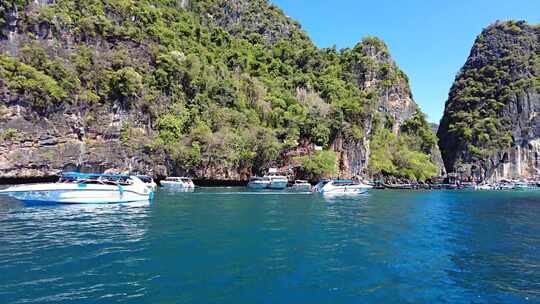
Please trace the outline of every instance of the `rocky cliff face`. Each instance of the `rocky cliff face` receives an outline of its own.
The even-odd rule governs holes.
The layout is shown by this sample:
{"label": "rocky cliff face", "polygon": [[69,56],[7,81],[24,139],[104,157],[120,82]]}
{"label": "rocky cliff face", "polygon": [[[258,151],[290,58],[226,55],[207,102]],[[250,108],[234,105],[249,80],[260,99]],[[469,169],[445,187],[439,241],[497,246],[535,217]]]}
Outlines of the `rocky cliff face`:
{"label": "rocky cliff face", "polygon": [[341,176],[348,177],[369,174],[370,142],[375,126],[383,125],[399,136],[403,124],[412,119],[419,110],[412,97],[406,76],[392,60],[384,43],[375,38],[367,38],[354,48],[340,51],[316,48],[299,26],[266,0],[190,1],[143,3],[45,1],[17,1],[10,6],[1,1],[0,80],[0,177],[50,176],[63,169],[80,169],[148,172],[157,175],[186,174],[209,179],[243,180],[269,166],[287,166],[295,162],[293,157],[313,153],[315,144],[338,152]]}
{"label": "rocky cliff face", "polygon": [[369,174],[370,141],[373,131],[374,120],[379,118],[385,121],[395,134],[399,134],[400,128],[406,120],[410,119],[419,109],[412,96],[406,75],[402,72],[390,56],[387,46],[377,38],[368,38],[348,52],[344,52],[347,63],[346,69],[355,84],[367,94],[370,100],[368,108],[369,114],[360,122],[364,126],[362,137],[356,138],[342,134],[336,137],[332,147],[340,153],[340,166],[343,177],[363,176]]}
{"label": "rocky cliff face", "polygon": [[440,146],[447,170],[454,172],[462,172],[480,179],[496,180],[503,178],[531,178],[539,175],[540,163],[539,145],[540,141],[540,119],[538,115],[540,108],[540,27],[521,22],[497,22],[484,30],[476,40],[469,57],[452,86],[438,133]]}
{"label": "rocky cliff face", "polygon": [[[55,175],[61,170],[74,170],[103,171],[113,169],[113,172],[125,170],[153,173],[157,175],[163,175],[167,172],[162,159],[158,153],[155,159],[143,151],[146,137],[134,138],[132,143],[126,144],[121,141],[122,121],[137,121],[132,117],[122,117],[111,112],[97,111],[92,114],[98,116],[99,122],[89,124],[83,120],[88,118],[69,111],[51,114],[46,117],[36,115],[27,107],[15,104],[7,106],[0,106],[1,117],[0,122],[0,177],[5,178],[17,178],[46,177]],[[146,134],[146,129],[140,128],[138,136]]]}
{"label": "rocky cliff face", "polygon": [[370,39],[365,39],[363,43],[358,45],[353,51],[361,56],[351,60],[349,67],[355,78],[358,87],[375,95],[373,107],[377,112],[385,114],[386,118],[392,119],[392,129],[397,133],[403,122],[412,117],[419,109],[413,99],[407,77],[399,68],[393,60],[386,45],[381,41],[375,38]]}
{"label": "rocky cliff face", "polygon": [[[444,177],[447,173],[442,154],[438,145],[435,145],[432,150],[431,153],[431,159],[434,164],[436,164],[440,173],[439,175]],[[439,125],[434,123],[429,123],[429,125],[433,134],[437,134],[439,129]]]}

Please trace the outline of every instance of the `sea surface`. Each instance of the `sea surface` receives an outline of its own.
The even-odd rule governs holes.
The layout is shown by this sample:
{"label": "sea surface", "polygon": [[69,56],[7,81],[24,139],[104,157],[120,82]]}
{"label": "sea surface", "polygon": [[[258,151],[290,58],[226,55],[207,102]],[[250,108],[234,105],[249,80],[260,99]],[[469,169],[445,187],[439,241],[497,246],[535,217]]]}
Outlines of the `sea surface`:
{"label": "sea surface", "polygon": [[192,193],[175,193],[159,192],[154,203],[128,206],[29,206],[4,198],[0,199],[0,303],[290,303],[540,303],[540,192],[376,191],[361,196],[326,198],[318,194],[264,193],[245,192],[242,188],[199,189]]}

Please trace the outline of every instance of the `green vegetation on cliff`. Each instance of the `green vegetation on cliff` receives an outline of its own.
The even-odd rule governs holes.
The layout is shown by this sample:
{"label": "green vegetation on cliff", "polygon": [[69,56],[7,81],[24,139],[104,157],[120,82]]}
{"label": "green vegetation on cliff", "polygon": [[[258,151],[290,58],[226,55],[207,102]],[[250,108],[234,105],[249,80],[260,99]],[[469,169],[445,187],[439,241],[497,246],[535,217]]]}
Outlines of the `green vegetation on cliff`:
{"label": "green vegetation on cliff", "polygon": [[401,126],[400,134],[398,137],[388,126],[384,126],[381,122],[376,121],[371,139],[370,169],[372,174],[377,175],[390,175],[405,178],[412,180],[423,181],[438,174],[438,169],[432,162],[430,158],[431,151],[435,148],[436,142],[436,138],[433,133],[429,130],[429,125],[424,114],[418,111],[412,118],[408,120]]}
{"label": "green vegetation on cliff", "polygon": [[497,22],[485,29],[475,42],[469,58],[456,79],[451,89],[439,131],[440,144],[447,168],[452,171],[460,163],[482,162],[499,151],[509,147],[514,143],[517,135],[512,133],[517,127],[518,121],[512,117],[519,114],[518,101],[529,93],[540,92],[540,42],[539,44],[540,28],[528,24],[522,21]]}
{"label": "green vegetation on cliff", "polygon": [[[300,27],[267,1],[223,0],[192,1],[160,0],[96,0],[82,1],[66,0],[43,6],[17,1],[18,11],[26,9],[26,14],[19,14],[18,31],[27,35],[15,57],[0,54],[0,86],[10,91],[12,95],[2,98],[3,102],[27,104],[43,115],[68,108],[76,108],[87,118],[86,123],[97,123],[95,113],[104,110],[135,115],[138,120],[122,126],[120,135],[122,142],[127,143],[132,134],[142,135],[130,129],[143,126],[149,128],[144,140],[146,153],[163,153],[174,166],[189,171],[195,168],[224,169],[257,171],[268,166],[285,151],[297,148],[303,143],[312,143],[329,148],[337,136],[346,136],[353,140],[362,140],[376,106],[379,93],[397,83],[407,84],[407,77],[393,63],[376,61],[371,53],[390,58],[383,41],[369,37],[350,50],[317,49]],[[315,171],[333,172],[326,164],[329,155],[314,155],[303,160]],[[425,142],[431,141],[427,125],[416,125],[411,121],[410,129]],[[402,145],[412,152],[425,153],[427,147],[399,138]],[[360,87],[359,80],[369,74],[379,79],[375,87]],[[415,168],[423,172],[403,175],[421,178],[432,172]],[[4,0],[0,6],[3,17],[11,9]],[[418,157],[413,154],[403,154],[403,158]]]}
{"label": "green vegetation on cliff", "polygon": [[299,161],[305,171],[310,174],[314,176],[327,176],[331,177],[338,174],[338,170],[337,157],[335,151],[317,151],[311,155],[302,156],[295,159]]}

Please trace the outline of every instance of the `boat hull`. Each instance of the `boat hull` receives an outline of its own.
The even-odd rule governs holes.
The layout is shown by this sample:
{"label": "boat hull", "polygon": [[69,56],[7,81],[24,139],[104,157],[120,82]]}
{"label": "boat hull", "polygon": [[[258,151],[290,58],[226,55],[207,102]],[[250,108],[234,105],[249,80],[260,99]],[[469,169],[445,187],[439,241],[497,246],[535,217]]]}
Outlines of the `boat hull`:
{"label": "boat hull", "polygon": [[489,191],[494,190],[494,187],[490,186],[478,186],[474,189],[480,191]]}
{"label": "boat hull", "polygon": [[286,188],[288,183],[287,181],[283,181],[279,180],[280,181],[273,181],[268,185],[268,189],[279,190],[287,189]]}
{"label": "boat hull", "polygon": [[194,185],[189,184],[185,183],[167,182],[161,182],[161,185],[163,189],[168,190],[179,190],[194,189]]}
{"label": "boat hull", "polygon": [[248,188],[253,189],[260,190],[269,188],[269,183],[265,183],[249,182],[247,186]]}
{"label": "boat hull", "polygon": [[157,190],[157,184],[153,182],[154,183],[146,183],[147,188],[151,191],[154,192]]}
{"label": "boat hull", "polygon": [[351,180],[322,180],[314,187],[313,191],[318,192],[324,195],[356,195],[365,193],[373,187],[369,185],[359,183],[355,183]]}
{"label": "boat hull", "polygon": [[140,192],[128,186],[124,187],[120,186],[104,185],[68,184],[54,184],[55,189],[47,184],[42,185],[32,185],[24,187],[13,187],[0,191],[0,195],[8,196],[23,202],[28,203],[55,204],[115,204],[135,202],[148,201],[153,198],[153,192],[144,187]]}
{"label": "boat hull", "polygon": [[324,189],[320,192],[324,195],[353,195],[362,194],[367,192],[369,188],[361,187],[335,187],[337,188],[328,189],[326,190]]}
{"label": "boat hull", "polygon": [[516,183],[514,186],[514,190],[523,191],[528,191],[533,189],[529,184],[523,183]]}
{"label": "boat hull", "polygon": [[306,185],[293,185],[291,188],[291,190],[296,191],[310,191],[312,187],[310,187],[312,186],[308,184]]}

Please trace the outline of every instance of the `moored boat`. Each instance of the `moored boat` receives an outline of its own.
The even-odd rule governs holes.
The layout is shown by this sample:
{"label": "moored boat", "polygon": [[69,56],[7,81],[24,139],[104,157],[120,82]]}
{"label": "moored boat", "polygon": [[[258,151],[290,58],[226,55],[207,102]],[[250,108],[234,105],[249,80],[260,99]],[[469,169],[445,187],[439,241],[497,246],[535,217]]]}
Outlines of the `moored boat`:
{"label": "moored boat", "polygon": [[503,179],[496,184],[496,185],[495,189],[500,190],[511,190],[515,189],[515,183],[509,180]]}
{"label": "moored boat", "polygon": [[415,189],[414,185],[409,183],[405,183],[407,184],[384,184],[384,187],[387,189],[407,190],[410,190]]}
{"label": "moored boat", "polygon": [[362,183],[358,183],[351,180],[322,180],[314,187],[314,191],[323,194],[361,194],[366,192],[373,187]]}
{"label": "moored boat", "polygon": [[270,180],[270,184],[268,185],[268,189],[281,190],[286,189],[287,185],[288,185],[288,181],[287,177],[283,176],[275,175],[269,175],[271,176],[267,176]]}
{"label": "moored boat", "polygon": [[286,189],[287,185],[288,185],[288,181],[287,177],[283,176],[275,175],[266,175],[262,177],[252,177],[248,183],[247,187],[253,189],[264,189],[281,190]]}
{"label": "moored boat", "polygon": [[152,191],[155,192],[157,189],[157,185],[153,179],[152,177],[145,175],[137,175],[136,177],[140,179],[143,183],[145,183],[148,188]]}
{"label": "moored boat", "polygon": [[248,183],[247,187],[253,189],[267,189],[271,182],[271,180],[267,177],[262,177],[254,176],[256,177],[252,177]]}
{"label": "moored boat", "polygon": [[448,184],[444,184],[444,188],[448,190],[454,190],[458,189],[458,185],[454,183],[450,183]]}
{"label": "moored boat", "polygon": [[308,181],[304,180],[295,180],[293,184],[291,185],[291,189],[297,191],[310,191],[311,189],[311,185]]}
{"label": "moored boat", "polygon": [[27,203],[45,203],[49,204],[53,203],[66,204],[90,204],[123,203],[147,201],[153,199],[153,192],[147,187],[145,183],[135,176],[107,174],[88,174],[72,172],[62,174],[58,182],[54,183],[43,183],[13,186],[0,191],[0,195],[8,196]]}
{"label": "moored boat", "polygon": [[435,184],[431,184],[430,187],[431,190],[440,190],[444,189],[444,184],[440,183],[433,183]]}
{"label": "moored boat", "polygon": [[531,187],[528,182],[523,181],[519,181],[514,183],[514,189],[517,190],[527,190],[531,189]]}
{"label": "moored boat", "polygon": [[386,188],[383,181],[377,180],[376,181],[372,181],[372,182],[368,184],[374,187],[373,188],[373,189],[377,189],[381,190]]}
{"label": "moored boat", "polygon": [[186,177],[167,177],[166,179],[160,182],[161,185],[164,189],[169,190],[179,190],[194,189],[195,187],[194,183],[193,182],[190,178]]}
{"label": "moored boat", "polygon": [[458,185],[458,189],[465,190],[474,190],[476,187],[476,183],[472,182],[463,182]]}
{"label": "moored boat", "polygon": [[474,187],[475,190],[494,190],[494,187],[492,185],[488,184],[479,184]]}

